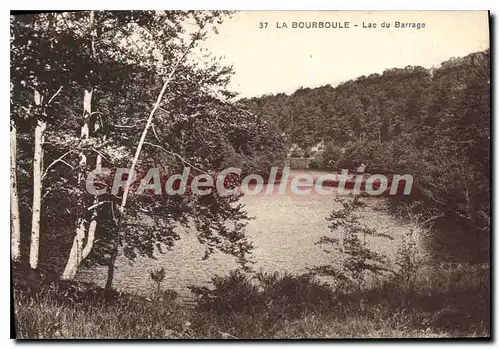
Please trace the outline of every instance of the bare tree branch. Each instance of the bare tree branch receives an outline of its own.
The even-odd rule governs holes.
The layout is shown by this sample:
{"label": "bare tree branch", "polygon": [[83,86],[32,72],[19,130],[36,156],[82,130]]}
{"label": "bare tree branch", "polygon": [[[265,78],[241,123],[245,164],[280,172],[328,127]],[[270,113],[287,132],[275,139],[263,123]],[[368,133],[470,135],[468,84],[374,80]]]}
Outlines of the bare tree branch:
{"label": "bare tree branch", "polygon": [[51,97],[47,103],[48,106],[54,98],[60,93],[63,87],[64,86],[60,86],[60,87],[55,94]]}
{"label": "bare tree branch", "polygon": [[[200,27],[197,34],[193,38],[189,46],[185,50],[180,58],[174,63],[170,72],[165,81],[156,101],[156,102],[151,111],[138,144],[134,158],[131,165],[129,173],[133,173],[136,165],[143,145],[148,131],[153,119],[154,115],[160,104],[167,87],[172,79],[178,67],[185,58],[193,46],[197,38],[203,27]],[[132,180],[132,176],[128,176],[127,181],[125,186],[121,204],[119,210],[122,216],[125,207]]]}
{"label": "bare tree branch", "polygon": [[102,201],[98,203],[90,206],[87,209],[87,211],[89,211],[102,205],[111,201]]}
{"label": "bare tree branch", "polygon": [[55,160],[49,165],[47,166],[41,179],[43,180],[46,176],[48,174],[48,170],[52,167],[59,162],[61,162],[65,164],[71,168],[74,169],[73,166],[72,166],[63,160],[63,158],[71,153],[75,152],[74,150],[70,150],[62,155],[62,156]]}

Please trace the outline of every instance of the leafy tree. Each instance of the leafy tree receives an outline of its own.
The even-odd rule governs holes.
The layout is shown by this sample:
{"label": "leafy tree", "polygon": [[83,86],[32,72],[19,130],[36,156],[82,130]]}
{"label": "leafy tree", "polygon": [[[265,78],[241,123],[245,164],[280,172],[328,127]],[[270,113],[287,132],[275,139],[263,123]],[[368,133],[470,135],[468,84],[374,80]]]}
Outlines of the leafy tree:
{"label": "leafy tree", "polygon": [[[200,12],[196,11],[94,11],[87,12],[51,14],[53,31],[42,34],[44,39],[54,43],[53,50],[47,50],[43,40],[33,39],[38,23],[46,23],[49,14],[12,17],[11,29],[14,33],[11,82],[12,90],[12,116],[18,131],[19,146],[17,158],[21,222],[31,215],[31,163],[34,122],[26,113],[33,104],[33,81],[26,78],[33,70],[38,80],[48,74],[58,79],[46,79],[51,88],[39,89],[49,97],[58,92],[47,108],[43,163],[40,238],[42,267],[56,271],[66,278],[72,278],[81,265],[105,264],[114,272],[114,259],[119,252],[132,260],[139,256],[152,256],[173,246],[183,228],[195,226],[199,241],[206,246],[206,257],[217,250],[233,255],[246,267],[252,246],[245,236],[245,228],[248,217],[237,195],[222,197],[214,189],[210,195],[160,195],[146,191],[146,195],[133,195],[150,166],[160,168],[163,187],[166,177],[190,167],[192,177],[203,173],[215,177],[224,168],[233,163],[249,170],[256,159],[269,166],[283,149],[281,136],[262,119],[249,112],[246,107],[233,101],[234,94],[226,89],[232,72],[211,57],[203,64],[195,63],[196,47],[228,13],[217,11]],[[113,194],[110,190],[115,168],[129,167],[147,121],[147,115],[156,101],[156,107],[136,159],[137,181],[132,183],[126,206],[122,204],[124,191]],[[111,176],[98,175],[94,183],[99,188],[107,188],[105,193],[97,195],[87,192],[84,180],[90,172],[99,167],[112,169]],[[117,218],[120,206],[126,209],[120,223]],[[51,67],[47,72],[41,62]],[[227,185],[237,186],[237,180]]]}

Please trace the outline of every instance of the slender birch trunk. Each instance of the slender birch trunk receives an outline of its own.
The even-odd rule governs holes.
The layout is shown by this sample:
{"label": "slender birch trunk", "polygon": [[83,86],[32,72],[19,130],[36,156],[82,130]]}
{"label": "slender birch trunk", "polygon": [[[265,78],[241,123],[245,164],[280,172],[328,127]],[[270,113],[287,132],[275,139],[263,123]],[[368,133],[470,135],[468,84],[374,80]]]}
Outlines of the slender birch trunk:
{"label": "slender birch trunk", "polygon": [[[114,276],[114,268],[120,243],[120,230],[129,191],[133,176],[128,175],[126,184],[125,185],[121,203],[118,214],[118,220],[116,230],[116,235],[113,243],[113,247],[108,266],[108,271],[107,280],[105,285],[105,289],[108,293],[111,289]],[[143,131],[134,156],[129,172],[129,174],[134,173],[139,156],[154,115],[159,106],[167,87],[170,82],[177,67],[176,65],[167,79],[166,79],[149,116],[145,127]]]}
{"label": "slender birch trunk", "polygon": [[[89,230],[87,235],[85,212],[77,219],[76,224],[75,236],[65,268],[62,275],[62,279],[68,280],[74,278],[81,263],[88,255],[92,247],[95,236],[96,224],[96,216],[89,225]],[[83,139],[89,139],[89,126],[91,114],[92,89],[85,89],[84,92],[83,105],[84,109],[83,118],[83,123],[80,130],[80,137]],[[87,163],[87,158],[83,151],[80,154],[79,169],[80,167],[78,183],[82,185],[85,181],[85,170]],[[86,242],[84,245],[84,241],[87,236]]]}
{"label": "slender birch trunk", "polygon": [[[97,215],[98,217],[97,205],[99,202],[98,196],[95,196],[94,201],[94,205],[95,207],[90,222],[87,235],[87,239],[86,244],[82,252],[82,260],[88,257],[93,247],[94,242],[95,238],[95,234],[97,227]],[[96,170],[100,171],[102,167],[102,158],[99,153],[96,158]],[[96,130],[97,126],[93,128]]]}
{"label": "slender birch trunk", "polygon": [[[35,129],[35,138],[34,140],[35,144],[33,164],[33,195],[32,214],[31,237],[29,262],[32,269],[36,269],[38,266],[39,252],[40,227],[42,183],[43,161],[43,152],[44,132],[46,128],[46,121],[39,118]],[[42,99],[38,91],[35,90],[34,95],[35,104],[38,108],[42,106]]]}
{"label": "slender birch trunk", "polygon": [[[189,46],[185,50],[182,55],[174,64],[169,74],[165,80],[163,86],[151,111],[146,124],[141,135],[132,163],[128,172],[130,174],[134,173],[137,162],[155,113],[159,107],[162,99],[167,87],[173,78],[178,67],[184,60],[190,50],[193,46],[199,34],[203,28],[203,26],[201,26],[198,31],[197,35],[194,36]],[[132,181],[133,176],[128,175],[123,194],[121,204],[118,211],[118,217],[116,227],[116,235],[114,240],[108,268],[107,280],[105,286],[105,291],[107,292],[111,291],[114,274],[115,263],[119,248],[121,239],[120,232],[121,226],[124,216],[128,195]]]}
{"label": "slender birch trunk", "polygon": [[[62,275],[62,279],[73,279],[75,276],[81,263],[91,252],[95,238],[95,234],[97,227],[97,208],[94,208],[87,232],[86,224],[87,220],[84,213],[77,219],[75,235],[66,266]],[[84,90],[83,106],[84,108],[83,119],[83,123],[81,127],[80,137],[83,139],[88,139],[90,130],[91,112],[93,89],[89,88]],[[96,59],[96,54],[95,45],[97,37],[97,29],[95,25],[96,21],[96,15],[95,11],[91,11],[89,20],[91,28],[91,38],[89,47],[91,54],[91,59]],[[85,168],[87,164],[87,158],[82,150],[80,154],[80,170],[78,183],[85,187]],[[96,168],[100,168],[101,164],[101,155],[97,155],[96,164]],[[95,196],[94,204],[98,204],[98,198]],[[98,127],[97,121],[94,127],[94,132]]]}
{"label": "slender birch trunk", "polygon": [[11,186],[10,190],[11,200],[11,257],[13,262],[19,262],[21,257],[20,250],[21,235],[20,228],[19,200],[17,186],[17,177],[16,173],[17,169],[16,159],[17,155],[17,135],[15,123],[12,123],[10,133],[10,150],[11,154],[10,167],[10,172]]}

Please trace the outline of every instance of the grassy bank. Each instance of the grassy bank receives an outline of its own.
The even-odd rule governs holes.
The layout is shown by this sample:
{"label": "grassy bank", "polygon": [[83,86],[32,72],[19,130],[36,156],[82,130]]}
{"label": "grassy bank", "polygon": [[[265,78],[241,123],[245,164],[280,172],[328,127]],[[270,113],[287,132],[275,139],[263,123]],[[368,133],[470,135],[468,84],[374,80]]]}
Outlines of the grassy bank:
{"label": "grassy bank", "polygon": [[116,293],[105,295],[103,290],[84,284],[56,281],[46,276],[30,276],[15,274],[14,297],[17,338],[214,338],[356,338],[379,337],[489,337],[489,270],[485,265],[453,265],[441,265],[423,268],[413,282],[405,283],[388,280],[382,281],[368,289],[357,291],[335,291],[310,276],[282,274],[258,274],[252,277],[236,272],[224,277],[214,278],[212,287],[193,289],[197,297],[196,306],[189,306],[176,300],[174,292],[164,291],[152,298]]}

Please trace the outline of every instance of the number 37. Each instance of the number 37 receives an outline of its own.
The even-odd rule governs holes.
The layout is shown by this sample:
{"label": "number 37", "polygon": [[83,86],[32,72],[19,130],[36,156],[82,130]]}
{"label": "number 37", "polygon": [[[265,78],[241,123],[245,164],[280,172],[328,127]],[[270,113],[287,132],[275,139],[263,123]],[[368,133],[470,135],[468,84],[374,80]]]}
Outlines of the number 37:
{"label": "number 37", "polygon": [[259,22],[259,27],[260,29],[265,28],[267,28],[268,24],[268,22]]}

